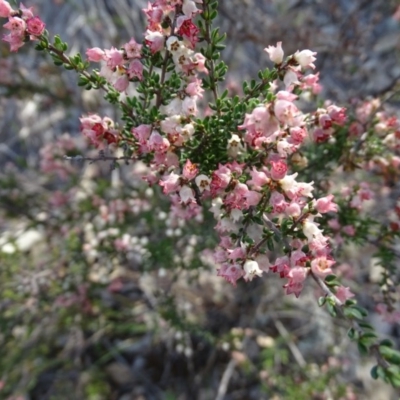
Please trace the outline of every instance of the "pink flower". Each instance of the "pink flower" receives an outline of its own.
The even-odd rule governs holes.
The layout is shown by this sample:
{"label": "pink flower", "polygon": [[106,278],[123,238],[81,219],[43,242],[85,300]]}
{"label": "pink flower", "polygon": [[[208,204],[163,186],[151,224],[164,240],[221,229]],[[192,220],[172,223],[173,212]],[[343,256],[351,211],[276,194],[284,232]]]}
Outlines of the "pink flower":
{"label": "pink flower", "polygon": [[228,249],[227,251],[229,255],[228,254],[228,259],[232,260],[243,259],[245,258],[246,254],[246,250],[244,246],[240,246],[233,249]]}
{"label": "pink flower", "polygon": [[190,17],[180,16],[177,20],[177,34],[178,34],[184,38],[188,43],[188,45],[187,45],[190,49],[194,49],[196,44],[198,41],[198,35],[200,31],[198,27],[193,23]]}
{"label": "pink flower", "polygon": [[35,36],[40,36],[44,31],[45,27],[45,23],[37,16],[36,17],[30,18],[26,21],[26,28],[28,33]]}
{"label": "pink flower", "polygon": [[99,115],[95,114],[90,114],[86,116],[82,116],[80,119],[81,125],[81,129],[91,129],[94,124],[98,123],[102,123],[102,119]]}
{"label": "pink flower", "polygon": [[196,79],[193,80],[186,86],[185,91],[189,96],[194,97],[203,97],[203,94],[204,90],[202,87],[202,82],[201,80],[196,78]]}
{"label": "pink flower", "polygon": [[123,46],[126,52],[127,58],[141,58],[141,55],[142,45],[137,43],[134,38],[131,38],[130,41]]}
{"label": "pink flower", "polygon": [[18,17],[10,17],[8,22],[7,23],[3,25],[3,27],[11,31],[12,35],[24,36],[26,27],[26,22],[22,19]]}
{"label": "pink flower", "polygon": [[346,121],[346,108],[340,107],[338,107],[334,105],[331,105],[327,107],[327,111],[332,120],[336,123],[341,126],[343,126]]}
{"label": "pink flower", "polygon": [[285,200],[285,197],[280,193],[276,191],[273,191],[271,195],[269,202],[269,203],[273,208],[273,212],[279,214],[284,212],[288,204]]}
{"label": "pink flower", "polygon": [[299,297],[304,285],[304,282],[306,279],[308,271],[306,268],[300,267],[293,267],[288,273],[286,277],[289,279],[288,283],[283,286],[286,290],[287,295],[291,294],[295,294],[296,297]]}
{"label": "pink flower", "polygon": [[115,89],[119,92],[125,92],[129,85],[129,80],[127,75],[125,74],[123,74],[117,78],[113,85]]}
{"label": "pink flower", "polygon": [[244,273],[242,269],[239,265],[235,264],[223,264],[218,270],[217,275],[223,277],[226,281],[230,283],[234,286],[236,286],[236,281],[242,277]]}
{"label": "pink flower", "polygon": [[160,32],[147,30],[146,33],[145,37],[146,43],[150,48],[150,49],[153,54],[162,50],[164,47],[165,38]]}
{"label": "pink flower", "polygon": [[21,2],[20,5],[20,9],[22,12],[22,18],[26,20],[33,17],[33,7],[28,7],[30,8],[25,7]]}
{"label": "pink flower", "polygon": [[307,135],[307,133],[304,128],[300,127],[293,127],[291,128],[290,129],[290,137],[293,143],[297,145],[298,145],[302,144]]}
{"label": "pink flower", "polygon": [[198,173],[198,168],[196,164],[194,164],[188,159],[184,165],[182,174],[184,178],[188,180],[192,180]]}
{"label": "pink flower", "polygon": [[120,66],[122,67],[124,63],[123,52],[113,47],[112,48],[108,50],[107,48],[105,51],[105,59],[109,68],[112,69],[117,68],[115,67]]}
{"label": "pink flower", "polygon": [[304,252],[298,249],[294,251],[293,251],[290,258],[291,267],[293,268],[296,267],[304,267],[306,262],[308,261],[308,258]]}
{"label": "pink flower", "polygon": [[317,143],[321,143],[325,142],[330,138],[332,133],[332,129],[330,129],[316,128],[313,133],[313,140]]}
{"label": "pink flower", "polygon": [[218,169],[212,173],[212,177],[211,188],[213,193],[215,193],[222,189],[225,189],[228,185],[231,179],[232,174],[230,169],[225,166],[220,164]]}
{"label": "pink flower", "polygon": [[283,91],[277,92],[277,99],[274,105],[274,113],[277,118],[281,123],[286,124],[291,127],[299,126],[302,125],[304,118],[302,114],[299,110],[293,103],[297,96],[290,93]]}
{"label": "pink flower", "polygon": [[343,232],[349,236],[354,236],[356,231],[354,226],[352,225],[345,225],[347,226],[343,226],[342,231],[343,229]]}
{"label": "pink flower", "polygon": [[246,200],[246,207],[249,207],[258,205],[261,200],[262,196],[263,195],[255,191],[250,190],[246,192],[246,193],[244,196]]}
{"label": "pink flower", "polygon": [[105,51],[97,47],[95,47],[87,50],[86,53],[87,56],[89,61],[95,62],[99,62],[103,60],[105,60]]}
{"label": "pink flower", "polygon": [[316,59],[317,58],[313,56],[317,54],[317,53],[310,50],[304,50],[300,52],[298,50],[294,55],[294,57],[298,63],[299,63],[302,68],[306,68],[309,67],[313,69],[316,67],[313,63]]}
{"label": "pink flower", "polygon": [[163,10],[162,8],[158,6],[154,6],[152,3],[148,2],[148,8],[143,10],[147,17],[150,26],[156,28],[162,22],[163,16]]}
{"label": "pink flower", "polygon": [[269,46],[263,50],[265,51],[269,54],[270,60],[276,64],[281,64],[283,60],[284,53],[282,47],[282,42],[277,42],[277,46]]}
{"label": "pink flower", "polygon": [[8,2],[4,0],[0,0],[0,17],[3,18],[8,18],[13,10],[9,3]]}
{"label": "pink flower", "polygon": [[336,263],[335,262],[335,261],[324,256],[321,256],[311,261],[311,269],[313,273],[317,276],[321,278],[324,278],[329,275],[332,274],[331,266]]}
{"label": "pink flower", "polygon": [[247,181],[246,184],[253,188],[255,190],[261,190],[263,186],[264,186],[270,182],[270,178],[262,171],[258,171],[254,166],[251,172],[250,170],[250,174],[252,178],[252,179]]}
{"label": "pink flower", "polygon": [[284,211],[286,215],[294,217],[299,217],[301,214],[302,207],[301,206],[298,202],[294,201],[291,201],[291,203],[287,205],[287,206]]}
{"label": "pink flower", "polygon": [[271,178],[274,180],[280,180],[284,178],[287,172],[287,165],[284,161],[280,160],[278,161],[271,161],[270,163],[272,167],[271,170]]}
{"label": "pink flower", "polygon": [[177,191],[180,187],[180,175],[176,174],[172,172],[168,175],[166,175],[159,181],[159,185],[164,188],[163,189],[163,193],[165,194],[169,194]]}
{"label": "pink flower", "polygon": [[182,12],[187,16],[191,18],[195,16],[196,14],[200,12],[200,10],[196,7],[195,3],[201,3],[201,0],[183,0],[182,5]]}
{"label": "pink flower", "polygon": [[17,51],[18,49],[24,45],[23,36],[17,35],[10,34],[6,35],[3,35],[3,41],[8,42],[10,45],[10,51],[13,52]]}
{"label": "pink flower", "polygon": [[300,87],[304,90],[310,89],[311,90],[313,94],[318,94],[322,91],[322,87],[320,83],[319,82],[319,73],[315,74],[310,74],[306,76],[303,76]]}
{"label": "pink flower", "polygon": [[282,278],[288,275],[290,268],[290,264],[289,259],[287,256],[283,256],[276,259],[275,264],[271,266],[271,268],[272,272],[277,273],[275,272],[279,273],[281,278]]}
{"label": "pink flower", "polygon": [[196,53],[194,56],[195,62],[194,60],[196,69],[199,72],[203,72],[207,74],[208,74],[208,71],[205,65],[206,59],[204,55],[200,53]]}
{"label": "pink flower", "polygon": [[321,198],[316,201],[315,207],[318,212],[322,214],[326,213],[331,211],[336,212],[338,211],[338,207],[337,204],[332,202],[334,196],[330,194],[328,196]]}
{"label": "pink flower", "polygon": [[349,287],[339,286],[336,290],[335,296],[343,303],[347,300],[355,296],[350,290]]}
{"label": "pink flower", "polygon": [[170,146],[170,144],[168,140],[160,135],[160,133],[156,131],[152,131],[148,143],[150,150],[157,152],[162,153],[166,152]]}
{"label": "pink flower", "polygon": [[323,129],[328,129],[332,127],[332,120],[330,116],[328,114],[324,113],[320,115],[319,114],[318,122],[319,126]]}
{"label": "pink flower", "polygon": [[143,64],[138,60],[140,59],[135,59],[130,62],[127,72],[129,76],[130,79],[137,78],[140,82],[143,78]]}
{"label": "pink flower", "polygon": [[140,144],[146,144],[150,136],[151,132],[151,125],[145,125],[143,124],[131,129],[131,131]]}

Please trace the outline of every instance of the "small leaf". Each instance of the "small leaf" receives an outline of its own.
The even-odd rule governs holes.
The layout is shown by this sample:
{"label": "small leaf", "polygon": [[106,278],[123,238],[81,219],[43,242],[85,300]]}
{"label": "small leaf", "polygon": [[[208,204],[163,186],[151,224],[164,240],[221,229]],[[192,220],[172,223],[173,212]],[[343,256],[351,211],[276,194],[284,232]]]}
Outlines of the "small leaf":
{"label": "small leaf", "polygon": [[388,347],[393,348],[393,342],[388,339],[383,339],[380,343],[381,346],[385,346]]}
{"label": "small leaf", "polygon": [[376,380],[379,376],[378,375],[378,365],[373,366],[370,372],[371,377]]}
{"label": "small leaf", "polygon": [[331,274],[327,276],[326,275],[325,282],[331,282],[337,279],[336,275],[332,274]]}
{"label": "small leaf", "polygon": [[348,334],[348,337],[352,340],[356,339],[357,332],[354,328],[350,328],[347,334]]}
{"label": "small leaf", "polygon": [[368,348],[363,342],[359,341],[358,343],[358,347],[360,354],[366,356],[364,355],[368,355]]}
{"label": "small leaf", "polygon": [[362,327],[362,328],[370,330],[374,330],[373,326],[370,324],[366,322],[362,321],[359,322],[360,327]]}
{"label": "small leaf", "polygon": [[377,335],[375,333],[371,332],[366,332],[362,334],[362,337],[368,339],[376,339],[377,337]]}
{"label": "small leaf", "polygon": [[321,308],[326,302],[326,296],[322,296],[321,297],[320,296],[318,300],[318,304]]}
{"label": "small leaf", "polygon": [[396,350],[389,347],[380,345],[379,347],[379,351],[383,358],[388,361],[394,364],[399,365],[400,365],[400,352]]}

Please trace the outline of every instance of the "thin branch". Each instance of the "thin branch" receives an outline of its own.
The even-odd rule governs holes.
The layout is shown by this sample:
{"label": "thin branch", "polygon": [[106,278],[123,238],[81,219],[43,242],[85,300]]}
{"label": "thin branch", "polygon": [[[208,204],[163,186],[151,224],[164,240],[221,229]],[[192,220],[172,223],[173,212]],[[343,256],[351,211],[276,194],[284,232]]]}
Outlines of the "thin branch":
{"label": "thin branch", "polygon": [[300,367],[305,368],[307,364],[302,354],[299,349],[291,338],[289,333],[285,327],[281,322],[281,321],[273,319],[274,323],[274,324],[282,338],[286,341],[289,348],[294,358],[299,365]]}
{"label": "thin branch", "polygon": [[233,374],[235,368],[237,364],[237,360],[231,359],[226,368],[221,379],[218,390],[216,400],[223,400],[228,388],[229,382]]}

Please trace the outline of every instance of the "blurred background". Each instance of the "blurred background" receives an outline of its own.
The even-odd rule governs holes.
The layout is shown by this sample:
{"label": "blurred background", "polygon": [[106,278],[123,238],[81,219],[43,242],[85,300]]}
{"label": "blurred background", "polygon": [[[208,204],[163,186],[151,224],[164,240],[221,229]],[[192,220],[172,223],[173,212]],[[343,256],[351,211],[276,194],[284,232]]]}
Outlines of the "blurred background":
{"label": "blurred background", "polygon": [[[102,99],[101,93],[78,89],[76,73],[55,67],[49,58],[26,45],[16,54],[10,54],[6,42],[0,45],[0,398],[12,400],[164,400],[363,399],[396,399],[393,389],[368,375],[374,361],[361,357],[346,335],[346,323],[333,319],[316,303],[317,289],[310,283],[299,300],[283,295],[282,282],[270,273],[249,283],[240,283],[236,289],[217,276],[209,251],[215,246],[214,221],[208,213],[192,223],[177,221],[169,212],[169,205],[155,188],[148,188],[140,178],[145,165],[125,165],[116,169],[108,162],[64,161],[63,154],[97,156],[79,134],[79,117],[91,111],[118,121],[118,113]],[[381,98],[396,116],[400,99],[397,93],[400,71],[400,6],[398,1],[242,0],[220,0],[218,24],[229,37],[223,57],[229,67],[226,86],[239,92],[242,80],[256,77],[258,70],[271,64],[263,48],[282,40],[286,55],[308,48],[318,53],[316,65],[323,88],[321,97],[345,106],[361,99]],[[146,0],[34,0],[26,2],[45,23],[50,35],[59,34],[69,45],[69,54],[84,53],[88,47],[120,47],[132,37],[141,42],[145,25],[141,9],[147,6]],[[338,272],[346,286],[351,286],[361,304],[371,312],[371,320],[381,335],[399,341],[400,325],[374,312],[380,269],[375,267],[372,248],[343,244]],[[381,191],[365,212],[383,215],[399,196],[399,184],[395,179],[389,191]]]}

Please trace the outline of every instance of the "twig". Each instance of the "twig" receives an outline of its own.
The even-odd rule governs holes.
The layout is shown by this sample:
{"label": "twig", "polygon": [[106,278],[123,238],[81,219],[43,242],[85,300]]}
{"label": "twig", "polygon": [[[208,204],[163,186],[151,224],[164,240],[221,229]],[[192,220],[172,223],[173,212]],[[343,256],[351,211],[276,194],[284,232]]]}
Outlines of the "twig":
{"label": "twig", "polygon": [[65,160],[74,161],[89,161],[92,163],[100,161],[114,161],[114,162],[123,160],[128,161],[133,161],[135,160],[131,157],[125,156],[118,157],[101,155],[102,156],[96,157],[76,156],[66,156],[65,154],[64,158]]}
{"label": "twig", "polygon": [[237,363],[237,361],[233,359],[231,359],[226,368],[223,374],[218,390],[216,400],[223,400],[227,390],[229,382],[231,378]]}
{"label": "twig", "polygon": [[289,333],[283,324],[278,320],[273,319],[274,324],[282,338],[286,341],[289,348],[294,358],[299,365],[300,367],[304,368],[307,364],[302,354],[294,342],[291,338]]}
{"label": "twig", "polygon": [[339,300],[329,288],[322,279],[317,276],[313,273],[311,269],[310,270],[310,274],[315,281],[322,290],[324,292],[325,296],[331,298],[334,302],[336,306],[341,307],[344,305],[342,301]]}

